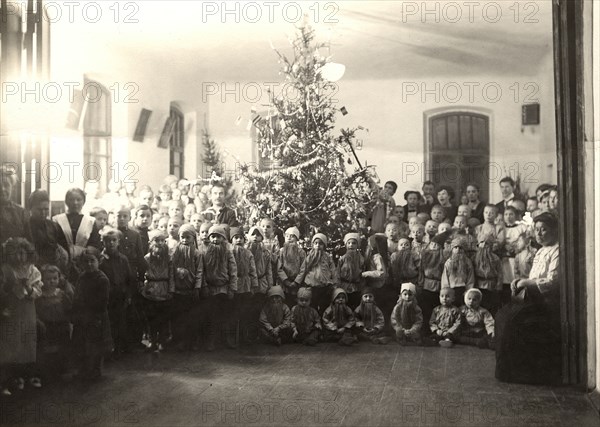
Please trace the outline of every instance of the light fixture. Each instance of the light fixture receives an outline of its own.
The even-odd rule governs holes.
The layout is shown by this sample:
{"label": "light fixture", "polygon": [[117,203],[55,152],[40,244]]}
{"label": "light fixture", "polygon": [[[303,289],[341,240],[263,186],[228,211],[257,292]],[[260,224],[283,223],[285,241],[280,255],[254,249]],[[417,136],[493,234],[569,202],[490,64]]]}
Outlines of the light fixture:
{"label": "light fixture", "polygon": [[345,72],[346,67],[342,64],[337,63],[329,62],[319,69],[321,76],[326,80],[331,82],[335,82],[342,78]]}

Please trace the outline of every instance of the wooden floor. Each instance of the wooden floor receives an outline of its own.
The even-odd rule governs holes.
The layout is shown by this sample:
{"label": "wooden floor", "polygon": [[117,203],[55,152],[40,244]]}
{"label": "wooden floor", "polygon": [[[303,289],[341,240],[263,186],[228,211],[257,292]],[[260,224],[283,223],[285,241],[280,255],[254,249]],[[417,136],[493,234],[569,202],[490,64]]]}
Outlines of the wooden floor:
{"label": "wooden floor", "polygon": [[501,383],[494,379],[494,352],[470,347],[440,348],[401,347],[394,343],[386,346],[363,343],[350,348],[321,343],[315,348],[286,344],[280,348],[260,345],[234,350],[220,350],[213,353],[200,352],[151,354],[133,353],[105,366],[105,378],[93,384],[75,382],[47,384],[41,389],[27,389],[21,394],[2,401],[1,425],[123,425],[162,426],[213,425],[313,425],[326,426],[337,425],[384,426],[395,425],[520,426],[599,426],[600,419],[584,393],[568,388],[540,387]]}

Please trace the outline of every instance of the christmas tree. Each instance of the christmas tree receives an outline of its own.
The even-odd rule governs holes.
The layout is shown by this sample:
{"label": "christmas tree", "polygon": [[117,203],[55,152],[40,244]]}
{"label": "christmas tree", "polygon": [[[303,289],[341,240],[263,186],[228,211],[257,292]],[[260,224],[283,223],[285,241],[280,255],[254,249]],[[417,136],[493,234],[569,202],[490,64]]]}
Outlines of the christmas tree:
{"label": "christmas tree", "polygon": [[237,196],[235,191],[233,188],[233,183],[230,176],[225,173],[225,165],[222,159],[220,151],[216,142],[211,136],[210,132],[205,128],[202,132],[202,143],[204,148],[203,163],[206,165],[207,177],[202,177],[207,180],[209,185],[215,184],[217,181],[223,184],[226,192],[225,203],[229,206],[234,206],[237,202]]}
{"label": "christmas tree", "polygon": [[[343,129],[336,135],[334,128],[336,113],[341,110],[334,105],[332,97],[337,88],[330,74],[339,74],[340,65],[332,63],[329,57],[323,57],[320,53],[329,49],[329,44],[315,42],[315,31],[307,24],[300,27],[295,40],[291,41],[293,56],[288,57],[276,50],[281,68],[280,74],[285,76],[284,89],[281,93],[271,93],[271,103],[267,117],[254,116],[252,122],[256,126],[259,153],[269,166],[266,170],[256,170],[244,164],[241,169],[242,194],[239,211],[245,211],[247,223],[253,224],[262,217],[271,217],[282,230],[295,225],[308,240],[316,232],[326,233],[330,240],[330,249],[340,245],[344,234],[359,227],[359,218],[365,216],[372,206],[373,192],[377,190],[373,180],[373,170],[360,164],[354,149],[356,129]],[[342,106],[341,111],[347,113]]]}

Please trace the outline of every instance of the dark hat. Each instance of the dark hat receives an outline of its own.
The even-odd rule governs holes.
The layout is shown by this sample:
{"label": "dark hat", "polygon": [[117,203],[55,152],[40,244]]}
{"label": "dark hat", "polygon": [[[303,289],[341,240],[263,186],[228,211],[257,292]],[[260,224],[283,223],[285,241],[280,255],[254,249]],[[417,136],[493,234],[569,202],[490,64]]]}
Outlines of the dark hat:
{"label": "dark hat", "polygon": [[374,295],[373,289],[370,287],[366,287],[362,290],[361,295],[362,296],[368,294]]}
{"label": "dark hat", "polygon": [[446,230],[445,232],[435,235],[431,240],[431,241],[440,245],[444,245],[448,239],[449,239],[452,234],[452,230]]}
{"label": "dark hat", "polygon": [[230,238],[233,239],[234,237],[239,235],[245,238],[244,230],[243,227],[232,227],[230,230]]}
{"label": "dark hat", "polygon": [[419,201],[422,197],[420,192],[418,191],[413,190],[409,190],[404,193],[404,199],[407,200],[408,196],[411,194],[416,194]]}
{"label": "dark hat", "polygon": [[558,219],[556,215],[550,212],[543,212],[535,217],[534,220],[534,224],[538,222],[541,222],[548,226],[551,229],[556,231],[558,227]]}

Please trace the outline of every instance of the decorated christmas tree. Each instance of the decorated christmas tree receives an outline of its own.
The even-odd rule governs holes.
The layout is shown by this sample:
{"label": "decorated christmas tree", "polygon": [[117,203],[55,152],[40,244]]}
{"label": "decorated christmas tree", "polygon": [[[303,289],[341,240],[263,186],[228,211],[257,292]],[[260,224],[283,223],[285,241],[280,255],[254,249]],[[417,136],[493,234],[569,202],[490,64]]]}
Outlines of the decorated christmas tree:
{"label": "decorated christmas tree", "polygon": [[257,127],[257,140],[259,153],[266,167],[259,169],[244,165],[241,169],[242,194],[238,211],[245,213],[247,223],[252,224],[264,217],[272,217],[282,230],[294,225],[309,239],[316,232],[325,233],[330,239],[330,249],[339,246],[345,233],[358,229],[361,217],[365,217],[371,207],[375,186],[373,180],[374,171],[369,167],[362,167],[354,150],[356,129],[343,129],[336,133],[334,127],[336,115],[340,110],[345,114],[345,108],[337,108],[332,98],[337,88],[334,82],[343,74],[343,65],[333,63],[321,54],[329,51],[329,44],[315,42],[315,31],[305,24],[299,28],[295,39],[290,42],[294,53],[289,57],[276,50],[281,68],[280,74],[285,76],[284,90],[277,93],[271,93],[271,103],[267,117],[254,115],[251,122]]}

